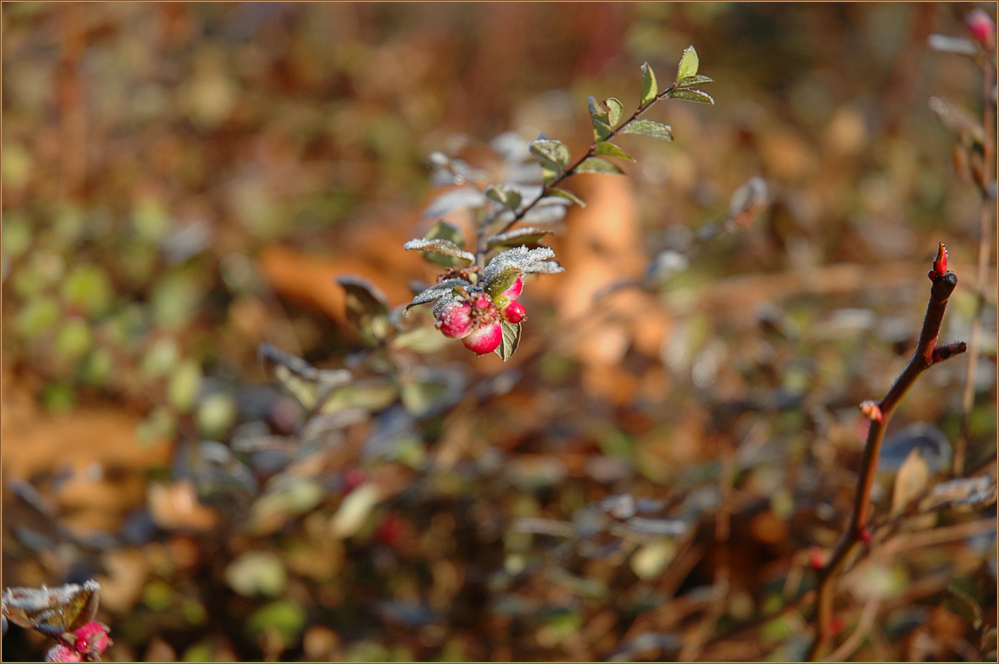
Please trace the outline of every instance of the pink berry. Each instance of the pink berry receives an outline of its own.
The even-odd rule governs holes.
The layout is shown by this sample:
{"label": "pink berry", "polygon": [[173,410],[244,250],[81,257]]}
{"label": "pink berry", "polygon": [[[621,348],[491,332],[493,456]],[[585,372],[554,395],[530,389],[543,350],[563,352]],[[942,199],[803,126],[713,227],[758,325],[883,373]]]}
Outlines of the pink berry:
{"label": "pink berry", "polygon": [[510,300],[515,300],[519,298],[523,290],[523,276],[518,276],[512,285],[500,294],[500,296],[508,298]]}
{"label": "pink berry", "polygon": [[445,306],[441,312],[436,325],[444,335],[450,338],[462,338],[468,335],[472,330],[474,322],[471,315],[472,307],[468,302],[461,300],[456,300]]}
{"label": "pink berry", "polygon": [[984,10],[980,8],[976,8],[967,15],[966,20],[966,25],[976,40],[984,46],[989,47],[995,39],[996,27],[990,15]]}
{"label": "pink berry", "polygon": [[462,339],[462,342],[466,347],[479,355],[487,354],[495,350],[499,345],[502,339],[502,331],[499,323],[492,323],[479,328],[474,331]]}
{"label": "pink berry", "polygon": [[476,309],[483,310],[489,309],[492,305],[492,301],[489,296],[484,293],[480,293],[474,299],[473,303]]}
{"label": "pink berry", "polygon": [[509,322],[515,324],[521,322],[526,316],[526,310],[523,304],[516,301],[511,301],[505,308],[501,309],[505,319]]}
{"label": "pink berry", "polygon": [[91,621],[73,632],[76,638],[75,645],[75,650],[86,657],[92,657],[101,654],[111,645],[111,641],[108,635],[108,630],[107,626],[96,621]]}

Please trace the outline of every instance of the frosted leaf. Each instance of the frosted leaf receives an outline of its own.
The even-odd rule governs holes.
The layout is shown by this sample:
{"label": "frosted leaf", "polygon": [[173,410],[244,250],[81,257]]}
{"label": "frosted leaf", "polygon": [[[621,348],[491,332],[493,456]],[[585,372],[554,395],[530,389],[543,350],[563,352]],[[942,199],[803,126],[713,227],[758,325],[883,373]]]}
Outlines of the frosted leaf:
{"label": "frosted leaf", "polygon": [[434,308],[435,316],[445,306],[456,298],[452,290],[457,286],[461,286],[467,288],[471,287],[471,283],[465,279],[457,278],[446,279],[426,289],[414,297],[407,309],[418,305],[438,300],[437,304]]}
{"label": "frosted leaf", "polygon": [[527,237],[534,241],[538,240],[545,235],[551,234],[551,231],[532,227],[523,227],[503,233],[488,238],[488,242],[490,246],[497,246],[509,243],[517,239]]}
{"label": "frosted leaf", "polygon": [[409,250],[417,250],[428,251],[458,258],[465,260],[471,263],[475,261],[475,257],[472,253],[462,250],[456,245],[449,241],[441,239],[414,239],[404,243],[404,249]]}
{"label": "frosted leaf", "polygon": [[542,273],[553,274],[565,271],[558,263],[549,259],[554,259],[554,251],[548,247],[540,247],[533,249],[528,249],[525,245],[501,253],[494,257],[485,268],[483,275],[484,281],[489,282],[492,277],[512,267],[526,273]]}

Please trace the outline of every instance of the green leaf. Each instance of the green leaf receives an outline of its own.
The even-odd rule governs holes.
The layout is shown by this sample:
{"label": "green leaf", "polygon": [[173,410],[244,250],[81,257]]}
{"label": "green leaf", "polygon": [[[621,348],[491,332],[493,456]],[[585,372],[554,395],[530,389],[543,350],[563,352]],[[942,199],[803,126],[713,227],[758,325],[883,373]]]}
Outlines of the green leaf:
{"label": "green leaf", "polygon": [[641,108],[649,105],[656,97],[658,93],[658,89],[655,75],[651,67],[648,63],[644,63],[641,68],[643,76],[642,85],[642,90],[640,102]]}
{"label": "green leaf", "polygon": [[668,96],[672,98],[685,100],[712,105],[714,104],[714,99],[709,95],[699,90],[679,89],[671,92]]}
{"label": "green leaf", "polygon": [[501,342],[494,352],[505,362],[509,360],[516,351],[519,345],[521,337],[522,327],[521,323],[513,324],[506,321],[501,321],[502,337]]}
{"label": "green leaf", "polygon": [[505,246],[519,246],[524,245],[531,246],[535,246],[544,236],[552,233],[553,231],[530,227],[525,227],[512,230],[502,234],[490,237],[487,240],[489,250]]}
{"label": "green leaf", "polygon": [[348,275],[337,278],[337,283],[346,291],[346,310],[348,321],[355,326],[366,341],[373,344],[385,338],[392,329],[388,319],[388,308],[386,296],[372,283],[366,279],[356,276]]}
{"label": "green leaf", "polygon": [[615,126],[621,119],[623,111],[623,104],[616,98],[612,97],[604,100],[603,104],[608,108],[608,122],[611,126]]}
{"label": "green leaf", "polygon": [[595,151],[596,155],[616,157],[625,159],[634,162],[634,158],[618,146],[608,142],[601,142],[596,144]]}
{"label": "green leaf", "polygon": [[569,162],[570,154],[568,148],[559,141],[555,140],[542,139],[534,141],[529,144],[529,149],[532,155],[533,155],[543,162],[554,166],[559,170],[564,170]]}
{"label": "green leaf", "polygon": [[548,194],[563,197],[582,207],[586,206],[586,202],[571,192],[556,188],[549,188],[547,191]]}
{"label": "green leaf", "polygon": [[711,78],[704,75],[696,75],[690,76],[681,79],[676,82],[675,87],[680,88],[692,87],[704,83],[710,83],[715,81]]}
{"label": "green leaf", "polygon": [[669,141],[673,141],[673,136],[670,126],[650,120],[638,120],[629,124],[623,129],[622,133],[645,135]]}
{"label": "green leaf", "polygon": [[623,171],[615,164],[599,157],[591,157],[582,162],[575,170],[576,173],[591,172],[595,173],[616,174],[623,174]]}
{"label": "green leaf", "polygon": [[522,199],[521,194],[513,189],[501,184],[490,185],[483,194],[488,198],[512,210],[516,210]]}
{"label": "green leaf", "polygon": [[594,96],[588,96],[588,106],[594,130],[594,138],[598,141],[603,140],[611,134],[612,130],[608,112],[602,105],[597,104]]}
{"label": "green leaf", "polygon": [[699,59],[693,45],[686,48],[683,52],[681,59],[679,63],[676,81],[679,81],[685,78],[691,77],[696,75],[699,67]]}

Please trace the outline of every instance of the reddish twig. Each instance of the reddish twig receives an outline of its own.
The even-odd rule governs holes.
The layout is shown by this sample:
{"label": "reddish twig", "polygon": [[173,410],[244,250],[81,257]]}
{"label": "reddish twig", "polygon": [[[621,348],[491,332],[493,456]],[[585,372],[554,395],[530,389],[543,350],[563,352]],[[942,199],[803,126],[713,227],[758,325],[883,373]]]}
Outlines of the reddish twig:
{"label": "reddish twig", "polygon": [[817,607],[814,617],[816,632],[808,657],[813,661],[823,656],[833,635],[833,601],[836,577],[849,561],[852,552],[859,543],[870,543],[871,490],[874,482],[879,454],[887,426],[894,411],[904,396],[922,374],[933,364],[966,350],[965,344],[950,344],[937,348],[936,344],[947,303],[957,284],[957,276],[947,269],[947,254],[944,244],[940,243],[938,254],[928,275],[932,282],[929,301],[915,352],[905,368],[880,402],[865,402],[862,406],[863,412],[871,421],[860,467],[860,475],[850,520],[831,556],[819,573],[819,585],[817,591]]}

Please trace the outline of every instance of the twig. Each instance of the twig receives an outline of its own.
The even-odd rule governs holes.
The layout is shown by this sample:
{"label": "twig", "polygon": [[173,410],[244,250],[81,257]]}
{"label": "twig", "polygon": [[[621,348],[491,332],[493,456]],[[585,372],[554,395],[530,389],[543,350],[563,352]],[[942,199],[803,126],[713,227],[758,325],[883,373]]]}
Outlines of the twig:
{"label": "twig", "polygon": [[963,475],[969,432],[970,416],[973,406],[982,328],[981,314],[985,304],[985,288],[992,243],[992,225],[995,219],[990,192],[991,176],[990,167],[994,160],[994,137],[992,133],[994,126],[991,97],[995,76],[989,56],[982,59],[983,88],[982,97],[982,124],[984,131],[982,146],[982,168],[976,172],[976,183],[982,198],[980,214],[978,254],[974,288],[977,301],[973,316],[968,346],[966,378],[962,396],[962,405],[960,434],[954,446],[951,474],[955,478]]}
{"label": "twig", "polygon": [[[587,160],[595,156],[598,142],[594,141],[590,145],[586,153],[565,169],[550,182],[543,184],[541,192],[530,202],[514,213],[513,218],[497,231],[497,235],[507,232],[544,198],[556,186],[575,173],[578,168]],[[609,141],[618,135],[656,103],[667,97],[677,89],[675,83],[644,104],[640,104],[630,117],[609,132],[600,142],[605,142]],[[488,250],[488,236],[492,233],[487,233],[485,229],[496,219],[492,218],[485,221],[479,226],[476,253],[476,264],[482,264],[484,255]]]}
{"label": "twig", "polygon": [[948,353],[939,353],[936,345],[947,303],[957,284],[957,275],[947,270],[947,256],[944,244],[940,243],[938,254],[928,275],[932,282],[929,301],[916,349],[908,364],[880,402],[867,401],[860,408],[871,421],[861,463],[860,478],[849,523],[826,564],[819,573],[817,608],[814,618],[816,632],[808,657],[813,661],[822,657],[833,635],[833,602],[836,578],[847,563],[857,544],[861,542],[870,543],[871,533],[868,525],[871,511],[871,491],[875,478],[878,458],[888,422],[900,401],[921,375],[932,365],[967,349],[964,344],[948,345]]}

